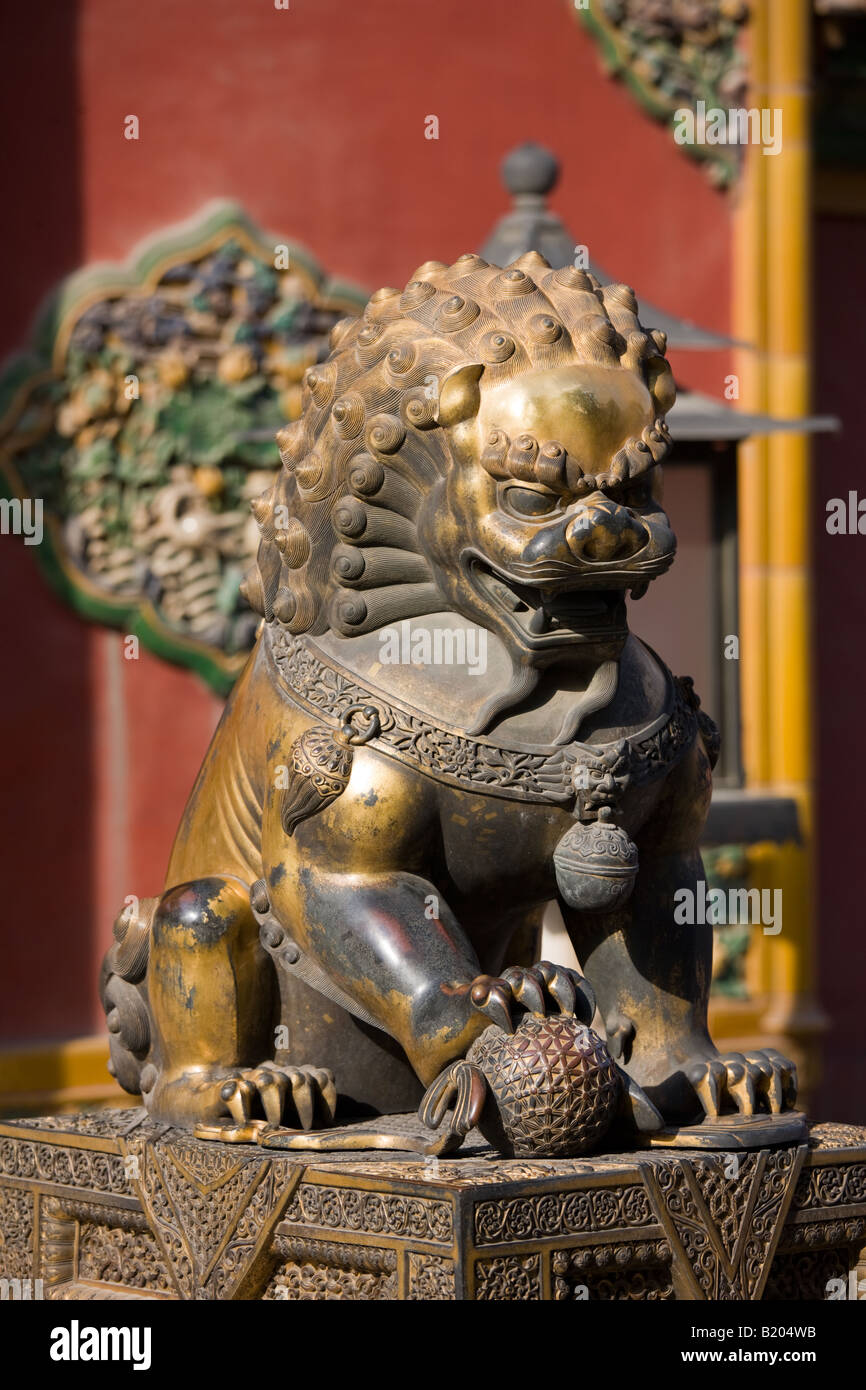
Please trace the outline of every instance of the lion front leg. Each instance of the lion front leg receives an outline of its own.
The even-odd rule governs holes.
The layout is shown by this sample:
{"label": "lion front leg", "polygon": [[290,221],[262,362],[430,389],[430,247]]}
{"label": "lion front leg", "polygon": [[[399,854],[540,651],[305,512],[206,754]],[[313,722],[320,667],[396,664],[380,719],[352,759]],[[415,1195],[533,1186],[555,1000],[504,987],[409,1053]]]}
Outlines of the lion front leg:
{"label": "lion front leg", "polygon": [[[503,1069],[496,1060],[485,1071],[473,1056],[473,1046],[490,1028],[498,1037],[515,1032],[527,1014],[592,1018],[592,992],[577,973],[543,961],[534,966],[509,966],[496,975],[484,974],[472,945],[439,892],[429,880],[405,872],[341,874],[300,867],[293,873],[272,874],[271,918],[263,925],[276,939],[282,936],[281,919],[295,923],[287,970],[297,963],[299,952],[318,972],[323,993],[345,1001],[398,1041],[426,1091],[418,1113],[424,1123],[439,1133],[428,1152],[445,1153],[457,1148],[470,1130],[481,1123],[488,1099],[496,1096]],[[286,950],[285,937],[276,944],[277,953]],[[340,1058],[333,1058],[339,1084]]]}
{"label": "lion front leg", "polygon": [[678,922],[675,917],[676,893],[684,888],[694,891],[704,871],[696,848],[689,852],[643,854],[634,895],[623,910],[608,914],[578,914],[563,906],[563,913],[572,941],[593,984],[612,1053],[670,1123],[679,1124],[762,1113],[777,1114],[793,1107],[796,1097],[796,1069],[791,1061],[775,1051],[719,1052],[710,1035],[707,1019],[712,955],[712,927],[707,924]]}
{"label": "lion front leg", "polygon": [[[294,873],[271,873],[268,890],[273,918],[286,926],[294,942],[339,995],[400,1044],[417,1076],[426,1085],[452,1060],[462,1056],[487,1023],[472,997],[473,984],[483,972],[471,944],[444,899],[429,879],[401,871],[362,874],[329,872],[321,868],[298,868]],[[339,1060],[334,1063],[339,1084]]]}
{"label": "lion front leg", "polygon": [[[305,815],[287,820],[280,773],[293,766],[294,727],[275,739],[262,830],[263,888],[277,935],[283,932],[347,1003],[398,1043],[419,1080],[426,1085],[450,1062],[462,1056],[487,1023],[470,1000],[471,983],[483,972],[476,951],[433,879],[430,864],[441,838],[436,785],[366,747],[355,748],[347,785],[331,803],[317,804],[303,784]],[[354,1029],[334,1039],[328,1061],[340,1082],[340,1058],[354,1048]],[[389,1108],[384,1087],[379,1104],[374,1086],[367,1094],[371,1103],[386,1113]]]}

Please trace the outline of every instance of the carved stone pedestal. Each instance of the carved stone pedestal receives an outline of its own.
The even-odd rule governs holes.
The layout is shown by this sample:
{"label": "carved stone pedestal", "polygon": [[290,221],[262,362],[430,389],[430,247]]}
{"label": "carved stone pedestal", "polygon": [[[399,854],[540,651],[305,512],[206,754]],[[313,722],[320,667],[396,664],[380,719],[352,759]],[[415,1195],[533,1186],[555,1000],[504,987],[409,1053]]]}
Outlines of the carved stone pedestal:
{"label": "carved stone pedestal", "polygon": [[[142,1109],[11,1121],[0,1125],[0,1273],[3,1295],[79,1299],[497,1300],[826,1299],[829,1280],[848,1282],[866,1247],[866,1129],[842,1125],[815,1125],[807,1144],[737,1154],[655,1151],[556,1161],[502,1160],[479,1141],[462,1157],[439,1161],[372,1151],[310,1154],[201,1141],[149,1121]],[[408,1117],[390,1122],[407,1134],[416,1122]]]}

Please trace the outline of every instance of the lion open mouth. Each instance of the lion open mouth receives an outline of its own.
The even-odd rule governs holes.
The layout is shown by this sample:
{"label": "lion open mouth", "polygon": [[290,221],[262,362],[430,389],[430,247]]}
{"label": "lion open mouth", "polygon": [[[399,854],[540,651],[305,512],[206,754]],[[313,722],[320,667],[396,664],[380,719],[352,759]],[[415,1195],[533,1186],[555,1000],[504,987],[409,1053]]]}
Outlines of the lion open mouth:
{"label": "lion open mouth", "polygon": [[621,638],[628,632],[624,589],[613,590],[566,588],[549,591],[520,582],[476,557],[469,562],[469,575],[475,589],[504,615],[510,627],[530,646],[546,646],[558,643]]}

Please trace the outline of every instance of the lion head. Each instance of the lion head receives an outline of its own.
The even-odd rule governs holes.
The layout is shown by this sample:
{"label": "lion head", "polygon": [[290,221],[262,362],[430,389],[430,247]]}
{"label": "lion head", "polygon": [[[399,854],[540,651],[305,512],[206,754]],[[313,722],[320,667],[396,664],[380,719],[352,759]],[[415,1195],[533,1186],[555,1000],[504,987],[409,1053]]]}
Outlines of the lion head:
{"label": "lion head", "polygon": [[499,636],[517,669],[618,655],[627,636],[625,593],[639,594],[672,563],[676,541],[660,503],[660,463],[671,445],[663,417],[676,398],[662,332],[641,327],[634,292],[625,285],[606,285],[577,267],[552,270],[543,257],[531,252],[503,270],[470,253],[449,266],[428,261],[401,291],[384,287],[372,295],[362,319],[341,321],[331,333],[331,355],[304,375],[302,418],[278,435],[283,467],[273,487],[252,505],[262,533],[256,566],[245,585],[251,606],[295,634],[351,636],[433,612],[453,611]]}

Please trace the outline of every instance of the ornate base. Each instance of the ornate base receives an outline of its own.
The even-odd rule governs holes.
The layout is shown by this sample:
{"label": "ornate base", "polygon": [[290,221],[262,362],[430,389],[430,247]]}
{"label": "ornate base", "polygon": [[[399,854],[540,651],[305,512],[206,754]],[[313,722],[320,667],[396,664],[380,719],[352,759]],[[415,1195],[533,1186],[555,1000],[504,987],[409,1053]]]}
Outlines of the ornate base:
{"label": "ornate base", "polygon": [[[151,1122],[140,1109],[6,1122],[0,1126],[0,1273],[3,1295],[74,1299],[204,1299],[495,1300],[826,1299],[829,1280],[847,1281],[866,1244],[866,1129],[841,1125],[814,1125],[807,1142],[736,1152],[653,1150],[576,1160],[503,1160],[478,1140],[460,1157],[437,1161],[398,1151],[314,1155],[205,1141]],[[418,1134],[417,1120],[408,1116],[375,1123],[409,1140]]]}

